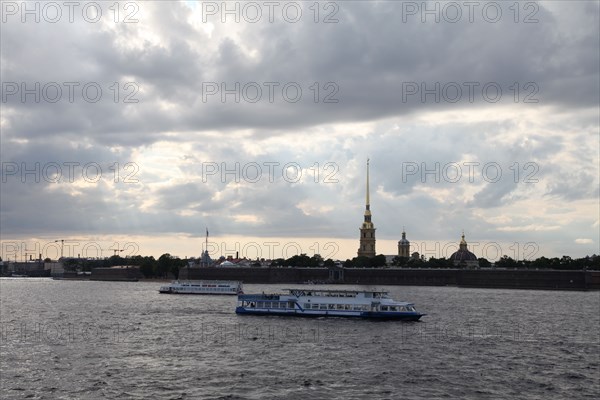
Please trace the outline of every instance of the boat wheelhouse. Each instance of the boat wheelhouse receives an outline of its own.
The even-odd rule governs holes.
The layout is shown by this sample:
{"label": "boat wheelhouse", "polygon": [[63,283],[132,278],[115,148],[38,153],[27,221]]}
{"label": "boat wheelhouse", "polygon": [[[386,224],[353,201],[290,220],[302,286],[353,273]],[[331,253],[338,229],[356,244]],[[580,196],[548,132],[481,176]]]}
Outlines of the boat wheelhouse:
{"label": "boat wheelhouse", "polygon": [[160,287],[159,292],[161,293],[176,294],[195,294],[218,295],[238,295],[243,293],[243,286],[241,281],[226,281],[204,280],[198,281],[174,281],[168,285]]}
{"label": "boat wheelhouse", "polygon": [[412,303],[396,301],[391,298],[386,291],[366,291],[311,289],[284,289],[289,293],[281,294],[238,294],[238,302],[235,313],[242,314],[317,317],[327,316],[384,319],[395,319],[417,321],[425,315],[417,311]]}

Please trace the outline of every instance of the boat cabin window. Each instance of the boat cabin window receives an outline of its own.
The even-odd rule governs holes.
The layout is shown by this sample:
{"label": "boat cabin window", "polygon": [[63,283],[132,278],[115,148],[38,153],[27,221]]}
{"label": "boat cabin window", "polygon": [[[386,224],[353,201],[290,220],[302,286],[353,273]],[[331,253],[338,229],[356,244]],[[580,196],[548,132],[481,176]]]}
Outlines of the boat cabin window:
{"label": "boat cabin window", "polygon": [[304,307],[305,309],[309,309],[311,308],[311,304],[309,303],[304,303]]}
{"label": "boat cabin window", "polygon": [[322,310],[326,310],[327,309],[327,305],[325,304],[320,304],[320,307],[318,307]]}
{"label": "boat cabin window", "polygon": [[328,304],[328,309],[332,310],[335,309],[335,304]]}
{"label": "boat cabin window", "polygon": [[372,293],[364,293],[364,297],[367,298],[372,298]]}
{"label": "boat cabin window", "polygon": [[388,306],[381,306],[381,311],[388,311]]}

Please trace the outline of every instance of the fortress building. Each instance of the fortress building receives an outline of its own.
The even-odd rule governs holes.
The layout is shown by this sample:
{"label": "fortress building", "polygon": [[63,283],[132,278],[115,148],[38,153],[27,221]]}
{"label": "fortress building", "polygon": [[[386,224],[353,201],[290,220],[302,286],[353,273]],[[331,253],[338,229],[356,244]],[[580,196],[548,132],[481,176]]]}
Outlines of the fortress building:
{"label": "fortress building", "polygon": [[[370,207],[369,176],[369,159],[367,159],[366,172],[366,205],[364,213],[364,220],[360,229],[360,241],[357,253],[358,257],[367,257],[371,258],[376,256],[376,246],[375,229],[372,219]],[[467,242],[466,243],[464,231],[459,245],[459,249],[450,256],[449,260],[451,260],[456,267],[469,268],[475,268],[479,267],[479,262],[477,256],[468,250]],[[410,243],[407,239],[405,229],[403,228],[401,240],[398,241],[398,257],[414,259],[420,259],[419,253],[415,252],[411,255],[410,250]],[[389,255],[386,257],[389,263],[395,256]]]}
{"label": "fortress building", "polygon": [[364,221],[360,229],[360,246],[358,250],[358,256],[375,257],[376,253],[375,246],[376,241],[375,236],[375,228],[371,220],[370,202],[369,193],[369,160],[367,160],[366,194],[366,208],[364,214]]}

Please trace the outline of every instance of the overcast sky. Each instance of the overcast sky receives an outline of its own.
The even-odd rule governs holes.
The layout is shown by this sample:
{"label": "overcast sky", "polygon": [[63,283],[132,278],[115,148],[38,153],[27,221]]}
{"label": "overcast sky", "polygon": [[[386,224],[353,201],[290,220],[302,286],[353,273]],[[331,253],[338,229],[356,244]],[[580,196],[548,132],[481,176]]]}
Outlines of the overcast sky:
{"label": "overcast sky", "polygon": [[450,256],[464,231],[473,252],[493,260],[504,253],[518,259],[599,254],[599,177],[600,9],[598,1],[480,2],[405,2],[397,1],[267,2],[219,2],[129,1],[115,6],[113,1],[92,3],[2,2],[1,49],[2,112],[0,117],[2,174],[0,221],[3,259],[21,258],[28,252],[56,258],[55,239],[72,240],[63,254],[101,255],[126,248],[123,254],[199,256],[208,228],[212,257],[237,251],[250,257],[289,256],[299,252],[343,259],[355,257],[365,204],[366,159],[371,165],[371,208],[377,233],[377,253],[396,254],[403,227],[415,250],[430,256]]}

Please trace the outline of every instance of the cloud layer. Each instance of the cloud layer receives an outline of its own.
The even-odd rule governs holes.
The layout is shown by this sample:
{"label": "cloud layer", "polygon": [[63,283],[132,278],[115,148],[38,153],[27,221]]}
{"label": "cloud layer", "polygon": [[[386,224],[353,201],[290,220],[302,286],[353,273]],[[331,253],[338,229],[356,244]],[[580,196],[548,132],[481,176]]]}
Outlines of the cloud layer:
{"label": "cloud layer", "polygon": [[120,2],[118,16],[102,2],[102,17],[94,23],[77,8],[70,23],[66,8],[57,23],[47,21],[55,16],[40,3],[39,23],[21,10],[3,6],[0,59],[2,76],[1,155],[2,163],[1,220],[2,239],[67,236],[121,235],[163,237],[164,249],[148,248],[140,252],[161,255],[177,235],[202,236],[207,225],[213,235],[292,238],[329,237],[340,240],[355,238],[362,218],[366,158],[371,158],[371,200],[378,239],[398,240],[403,226],[414,240],[456,240],[463,228],[474,241],[537,242],[548,254],[581,256],[598,252],[598,106],[600,102],[599,5],[595,2],[520,2],[518,11],[508,3],[483,2],[471,11],[464,3],[427,2],[375,2],[359,1],[310,3],[278,3],[269,22],[268,7],[258,1],[261,19],[246,3],[228,3],[240,15],[220,13],[221,2]]}

